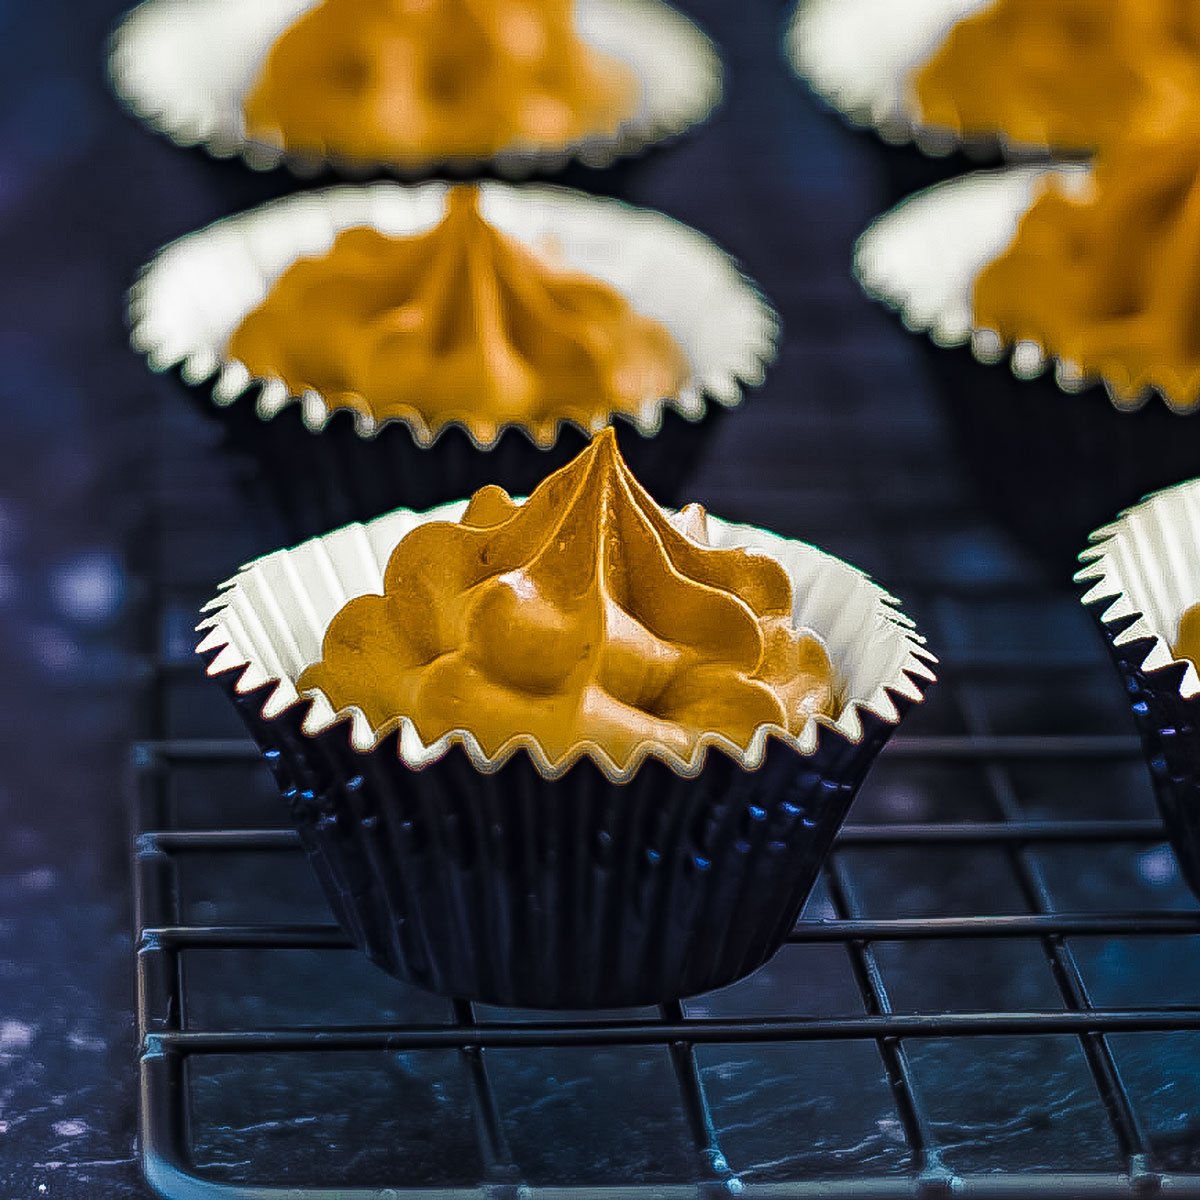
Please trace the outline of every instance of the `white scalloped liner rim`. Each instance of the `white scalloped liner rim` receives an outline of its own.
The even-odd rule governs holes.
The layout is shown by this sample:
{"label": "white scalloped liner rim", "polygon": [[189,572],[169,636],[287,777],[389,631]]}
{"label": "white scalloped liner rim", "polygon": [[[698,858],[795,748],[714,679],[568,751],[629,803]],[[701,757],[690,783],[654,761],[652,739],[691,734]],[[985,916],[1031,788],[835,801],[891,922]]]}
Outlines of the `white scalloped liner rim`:
{"label": "white scalloped liner rim", "polygon": [[564,775],[581,757],[591,758],[611,782],[627,783],[647,757],[660,758],[679,776],[694,777],[703,770],[709,748],[719,749],[748,771],[760,767],[772,737],[790,744],[800,755],[811,755],[818,746],[818,726],[825,726],[854,744],[862,739],[862,710],[894,725],[900,718],[892,693],[920,704],[924,691],[914,680],[934,682],[933,657],[894,598],[859,570],[808,545],[754,527],[708,518],[711,545],[746,547],[773,557],[789,572],[795,595],[794,618],[798,626],[817,629],[828,647],[843,695],[839,718],[813,717],[797,737],[770,723],[758,728],[746,748],[718,733],[702,735],[692,756],[686,759],[649,742],[638,748],[622,770],[599,745],[585,741],[554,763],[532,735],[515,735],[490,758],[470,731],[458,728],[429,745],[422,741],[410,719],[402,718],[375,729],[357,706],[335,711],[327,696],[317,688],[300,693],[294,683],[305,668],[319,659],[323,635],[334,615],[355,595],[382,593],[383,571],[393,549],[408,531],[430,521],[460,519],[468,501],[457,501],[419,513],[401,509],[365,524],[353,525],[253,561],[220,587],[219,595],[205,605],[197,654],[216,653],[208,667],[209,676],[241,670],[235,687],[240,695],[274,684],[262,710],[263,719],[273,720],[295,704],[308,703],[303,732],[313,737],[344,721],[352,748],[366,754],[397,728],[400,759],[416,771],[441,759],[455,744],[462,746],[476,770],[492,774],[520,750],[526,751],[540,775],[550,780]]}
{"label": "white scalloped liner rim", "polygon": [[328,166],[351,178],[380,169],[408,178],[439,170],[468,175],[487,165],[510,177],[523,177],[537,170],[559,170],[574,158],[596,168],[679,134],[710,116],[722,97],[722,66],[715,45],[693,22],[662,0],[577,0],[576,23],[580,36],[594,48],[616,56],[636,71],[642,86],[638,110],[611,135],[592,135],[557,148],[517,145],[487,157],[433,158],[423,164],[392,164],[290,154],[279,147],[246,140],[241,104],[274,40],[318,0],[146,0],[126,16],[111,36],[108,75],[118,96],[135,116],[182,147],[200,146],[217,159],[240,156],[251,169],[267,170],[281,165],[306,178]]}
{"label": "white scalloped liner rim", "polygon": [[[368,185],[346,185],[287,197],[219,222],[168,245],[140,273],[128,296],[132,343],[156,373],[178,367],[185,382],[199,386],[213,379],[213,403],[226,407],[257,386],[256,415],[266,422],[290,404],[299,404],[304,426],[318,433],[338,409],[313,390],[296,396],[281,378],[253,377],[244,364],[227,356],[227,343],[244,316],[263,300],[281,273],[300,258],[325,254],[339,231],[366,224],[392,236],[430,229],[444,212],[447,183],[406,185],[390,181]],[[559,187],[481,183],[481,213],[496,227],[535,249],[549,239],[566,263],[614,286],[640,314],[661,320],[683,348],[693,376],[676,395],[648,400],[637,413],[616,413],[648,438],[660,430],[666,406],[693,422],[703,417],[709,400],[731,409],[743,402],[743,387],[758,387],[775,357],[780,319],[767,301],[729,256],[704,235],[663,214]],[[477,449],[492,449],[508,427],[520,429],[540,448],[552,447],[566,421],[547,421],[534,430],[520,424],[450,422],[434,432],[418,409],[410,407],[379,421],[363,410],[354,410],[355,432],[368,439],[392,421],[406,425],[419,446],[430,446],[450,424],[463,428]],[[608,414],[583,433],[594,433],[614,416]]]}
{"label": "white scalloped liner rim", "polygon": [[1153,494],[1123,512],[1114,521],[1089,535],[1090,546],[1078,556],[1085,565],[1074,577],[1077,583],[1091,585],[1081,599],[1086,607],[1110,600],[1100,619],[1107,625],[1138,615],[1136,620],[1113,639],[1117,647],[1144,637],[1155,640],[1141,666],[1149,673],[1182,661],[1186,667],[1178,692],[1186,700],[1200,695],[1200,674],[1189,660],[1175,658],[1170,646],[1184,611],[1200,598],[1200,480],[1191,480]]}
{"label": "white scalloped liner rim", "polygon": [[1084,195],[1090,185],[1091,169],[1080,164],[1051,167],[1012,167],[974,173],[942,183],[914,195],[877,219],[859,238],[854,253],[854,274],[866,294],[896,313],[910,332],[928,335],[936,345],[949,348],[967,344],[976,360],[990,366],[1008,359],[1014,376],[1030,381],[1051,368],[1058,388],[1069,395],[1100,383],[1114,407],[1124,412],[1137,411],[1156,395],[1174,412],[1189,414],[1196,407],[1177,404],[1155,386],[1128,393],[1112,381],[1081,370],[1077,365],[1053,356],[1039,343],[1027,339],[1006,345],[996,330],[974,325],[973,290],[978,273],[1010,246],[1020,221],[1038,195],[1043,182],[1057,175],[1068,189]]}
{"label": "white scalloped liner rim", "polygon": [[933,55],[955,24],[983,9],[991,0],[797,0],[785,37],[785,55],[794,72],[807,82],[817,96],[855,128],[870,128],[891,145],[913,144],[929,157],[943,157],[959,149],[970,155],[981,157],[998,152],[1010,161],[1046,157],[1050,147],[1015,141],[1002,132],[965,137],[953,130],[922,123],[911,81],[914,72]]}

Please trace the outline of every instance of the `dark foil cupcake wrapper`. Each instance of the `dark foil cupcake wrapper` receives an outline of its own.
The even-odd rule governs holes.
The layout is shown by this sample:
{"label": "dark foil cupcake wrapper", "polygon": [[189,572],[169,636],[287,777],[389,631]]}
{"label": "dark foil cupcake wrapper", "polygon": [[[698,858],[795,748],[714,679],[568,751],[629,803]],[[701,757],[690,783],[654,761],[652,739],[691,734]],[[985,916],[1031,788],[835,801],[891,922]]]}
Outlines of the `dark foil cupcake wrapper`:
{"label": "dark foil cupcake wrapper", "polygon": [[[300,404],[289,404],[269,419],[260,418],[255,409],[256,384],[227,406],[213,405],[211,384],[183,385],[202,415],[222,425],[225,450],[234,458],[243,490],[254,505],[264,503],[270,508],[268,527],[283,540],[298,541],[356,521],[366,521],[398,507],[421,509],[469,495],[493,482],[515,495],[527,495],[546,477],[583,451],[590,437],[574,426],[563,425],[553,446],[542,450],[520,429],[508,428],[491,449],[479,449],[461,427],[451,425],[428,447],[419,446],[405,423],[387,422],[372,438],[359,435],[351,410],[335,410],[321,431],[313,431],[305,425]],[[635,474],[661,503],[681,503],[706,447],[728,410],[712,401],[698,420],[690,420],[671,407],[664,407],[660,431],[648,437],[619,417],[614,422],[623,455]]]}
{"label": "dark foil cupcake wrapper", "polygon": [[1116,410],[1099,385],[1073,393],[1062,392],[1051,372],[1030,380],[1017,378],[1005,364],[979,363],[968,347],[942,348],[922,337],[921,343],[945,421],[980,501],[991,515],[1056,575],[1065,578],[1088,535],[1114,513],[1139,501],[1144,495],[1200,474],[1200,418],[1177,415],[1155,400],[1133,413]]}
{"label": "dark foil cupcake wrapper", "polygon": [[1139,637],[1118,645],[1120,635],[1143,616],[1140,612],[1107,621],[1102,614],[1118,599],[1117,595],[1087,599],[1088,609],[1096,619],[1124,683],[1146,757],[1163,822],[1184,877],[1192,891],[1200,898],[1200,696],[1188,698],[1180,694],[1187,664],[1175,661],[1152,671],[1143,666],[1157,641],[1153,636]]}
{"label": "dark foil cupcake wrapper", "polygon": [[[822,726],[815,751],[807,756],[773,738],[759,769],[749,771],[721,752],[710,751],[701,774],[687,780],[656,759],[647,759],[628,783],[614,784],[586,757],[558,780],[547,780],[522,751],[492,773],[479,772],[459,746],[417,771],[401,762],[395,732],[365,753],[352,748],[344,721],[312,736],[301,731],[307,703],[294,704],[272,720],[261,715],[273,684],[240,695],[236,687],[240,668],[216,675],[268,760],[310,861],[343,928],[363,952],[388,973],[436,993],[506,1006],[549,1008],[609,1008],[662,1003],[730,984],[764,964],[780,947],[799,915],[859,786],[897,724],[864,710],[860,741]],[[892,692],[900,720],[916,702]]]}
{"label": "dark foil cupcake wrapper", "polygon": [[900,202],[910,195],[975,170],[1001,166],[1006,160],[999,142],[981,141],[956,145],[952,150],[935,152],[925,150],[915,141],[895,142],[882,139],[875,132],[846,121],[843,115],[832,109],[830,114],[841,118],[856,135],[856,140],[871,156],[879,182],[878,195],[880,203],[890,206]]}
{"label": "dark foil cupcake wrapper", "polygon": [[996,169],[1008,165],[1049,165],[1054,161],[1075,161],[1081,157],[1076,151],[1057,155],[1045,147],[1017,145],[999,137],[961,137],[947,130],[919,126],[910,121],[891,124],[884,130],[845,111],[805,80],[809,92],[820,107],[852,134],[856,143],[872,160],[878,182],[877,195],[881,207],[890,207],[919,192],[979,170]]}
{"label": "dark foil cupcake wrapper", "polygon": [[1082,601],[1098,623],[1125,686],[1166,830],[1188,886],[1200,898],[1200,688],[1194,665],[1177,657],[1172,648],[1182,614],[1200,597],[1200,560],[1196,555],[1196,534],[1200,526],[1200,479],[1157,492],[1091,535],[1089,547],[1081,553],[1076,581],[1087,588]]}
{"label": "dark foil cupcake wrapper", "polygon": [[1035,149],[1008,150],[998,138],[975,138],[964,141],[947,135],[919,136],[919,128],[910,122],[890,125],[885,134],[861,113],[851,114],[822,92],[794,60],[791,65],[815,103],[845,130],[857,149],[870,160],[875,172],[877,198],[881,207],[891,207],[913,194],[976,170],[1000,167],[1008,161],[1034,161],[1048,159],[1048,152]]}

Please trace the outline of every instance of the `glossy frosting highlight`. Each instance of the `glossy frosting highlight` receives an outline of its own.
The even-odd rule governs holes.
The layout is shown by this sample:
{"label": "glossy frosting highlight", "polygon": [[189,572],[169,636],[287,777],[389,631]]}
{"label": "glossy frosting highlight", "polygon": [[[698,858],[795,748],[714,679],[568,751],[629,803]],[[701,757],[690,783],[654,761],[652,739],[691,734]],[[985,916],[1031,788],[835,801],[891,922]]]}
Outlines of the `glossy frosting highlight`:
{"label": "glossy frosting highlight", "polygon": [[556,265],[487,223],[478,209],[478,188],[461,185],[449,190],[446,215],[431,231],[408,237],[390,237],[365,226],[341,232],[324,257],[299,260],[284,272],[261,305],[246,316],[230,340],[227,353],[259,378],[281,378],[294,396],[315,390],[331,408],[352,408],[377,421],[395,418],[409,420],[424,441],[453,421],[464,425],[480,443],[490,443],[507,424],[523,425],[541,445],[552,443],[562,420],[592,429],[617,413],[636,415],[663,399],[678,395],[691,376],[684,353],[663,324],[637,313],[618,291],[588,274]]}
{"label": "glossy frosting highlight", "polygon": [[978,275],[974,290],[975,323],[996,331],[1005,343],[1030,340],[1087,376],[1104,378],[1117,398],[1132,405],[1150,388],[1158,389],[1173,409],[1189,411],[1200,401],[1200,135],[1190,130],[1173,137],[1131,139],[1100,158],[1085,192],[1079,196],[1053,177],[1022,219],[1012,245]]}
{"label": "glossy frosting highlight", "polygon": [[298,19],[275,43],[243,105],[248,137],[298,153],[416,166],[453,158],[477,158],[520,147],[559,148],[593,135],[612,136],[636,110],[640,88],[634,73],[622,63],[587,46],[574,31],[573,0],[325,0]]}
{"label": "glossy frosting highlight", "polygon": [[400,541],[387,564],[382,594],[357,597],[336,614],[325,635],[321,660],[303,672],[297,687],[324,692],[336,710],[359,707],[375,730],[408,716],[427,745],[454,730],[469,730],[490,758],[515,736],[531,736],[555,765],[594,745],[623,770],[646,745],[686,759],[704,734],[722,734],[743,749],[762,725],[799,733],[814,714],[834,715],[834,681],[829,657],[818,637],[792,626],[792,587],[783,566],[765,555],[705,545],[705,515],[696,505],[669,519],[628,472],[610,427],[571,463],[545,480],[522,506],[496,486],[476,492],[460,523],[434,522],[417,527]]}
{"label": "glossy frosting highlight", "polygon": [[1200,4],[1195,0],[999,0],[956,24],[933,57],[914,75],[913,84],[922,123],[969,137],[1002,134],[1013,142],[1072,151],[1090,151],[1134,130],[1153,132],[1172,122],[1195,89],[1200,62]]}

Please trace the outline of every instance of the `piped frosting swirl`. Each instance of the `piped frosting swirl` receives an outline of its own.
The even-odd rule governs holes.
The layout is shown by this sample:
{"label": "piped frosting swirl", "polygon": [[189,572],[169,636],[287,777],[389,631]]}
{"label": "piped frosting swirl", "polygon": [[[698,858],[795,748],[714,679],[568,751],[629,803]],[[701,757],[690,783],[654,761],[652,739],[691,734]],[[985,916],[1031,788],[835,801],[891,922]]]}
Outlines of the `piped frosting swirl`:
{"label": "piped frosting swirl", "polygon": [[298,688],[323,692],[336,710],[358,707],[376,730],[407,716],[427,744],[456,731],[470,731],[490,758],[517,736],[533,737],[551,763],[561,764],[595,746],[622,770],[648,745],[687,758],[703,734],[721,734],[743,749],[763,725],[798,735],[814,714],[834,715],[835,688],[829,656],[817,636],[792,625],[792,586],[782,566],[764,554],[705,545],[705,513],[696,505],[669,519],[627,470],[610,427],[571,463],[545,480],[521,506],[496,486],[476,492],[461,521],[421,524],[400,541],[387,564],[382,594],[354,598],[334,617],[325,634],[321,660],[303,672]]}
{"label": "piped frosting swirl", "polygon": [[1104,378],[1117,398],[1135,404],[1149,388],[1157,388],[1175,410],[1190,411],[1200,404],[1200,139],[1189,122],[1170,135],[1131,138],[1100,157],[1083,194],[1053,176],[1022,219],[1011,246],[978,275],[974,288],[975,326],[996,331],[1005,344],[1031,340],[1083,376]]}
{"label": "piped frosting swirl", "polygon": [[1173,122],[1196,88],[1200,64],[1200,5],[1194,0],[995,0],[980,11],[956,23],[935,54],[913,75],[912,84],[922,123],[951,130],[962,137],[1003,135],[1013,142],[1068,151],[1091,151],[1136,130],[1152,133]]}
{"label": "piped frosting swirl", "polygon": [[552,443],[562,420],[591,430],[615,413],[637,415],[663,399],[677,395],[691,376],[684,352],[663,324],[637,313],[617,290],[587,274],[558,266],[492,226],[480,215],[477,187],[463,185],[449,190],[445,216],[432,230],[410,237],[392,237],[363,226],[341,232],[325,256],[297,261],[280,276],[263,302],[245,317],[230,339],[227,353],[259,378],[281,378],[294,396],[315,390],[330,408],[352,408],[373,420],[408,419],[421,440],[430,440],[448,423],[462,423],[479,443],[491,443],[506,424],[523,425],[540,445]]}
{"label": "piped frosting swirl", "polygon": [[640,89],[635,74],[624,64],[589,47],[574,31],[572,0],[323,0],[285,31],[272,48],[243,106],[248,137],[295,153],[392,163],[411,167],[453,158],[478,158],[521,147],[560,148],[592,135],[612,136],[636,109]]}

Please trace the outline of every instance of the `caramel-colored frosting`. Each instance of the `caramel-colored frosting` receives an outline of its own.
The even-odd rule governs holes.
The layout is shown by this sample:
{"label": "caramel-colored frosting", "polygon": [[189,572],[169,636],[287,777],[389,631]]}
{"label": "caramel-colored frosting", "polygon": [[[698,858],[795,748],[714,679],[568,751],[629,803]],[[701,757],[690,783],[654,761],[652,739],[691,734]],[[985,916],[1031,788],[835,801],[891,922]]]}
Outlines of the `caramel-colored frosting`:
{"label": "caramel-colored frosting", "polygon": [[430,231],[411,237],[392,238],[368,227],[343,231],[324,257],[297,261],[279,278],[262,304],[245,318],[228,345],[228,353],[258,377],[283,379],[294,396],[314,389],[332,407],[349,407],[378,420],[401,417],[432,436],[451,421],[463,424],[481,441],[490,442],[505,424],[522,424],[542,445],[553,441],[560,420],[592,429],[615,413],[637,414],[649,403],[677,395],[691,375],[684,353],[663,324],[635,312],[625,298],[609,285],[582,272],[558,267],[488,224],[479,213],[477,187],[451,188],[445,218]]}
{"label": "caramel-colored frosting", "polygon": [[561,148],[592,135],[612,135],[636,111],[640,88],[634,72],[618,60],[589,48],[574,32],[572,0],[325,0],[295,21],[276,41],[243,105],[248,137],[298,153],[415,166],[457,157],[485,157],[510,148]]}
{"label": "caramel-colored frosting", "polygon": [[1175,659],[1188,659],[1200,670],[1200,602],[1189,607],[1181,617],[1175,643],[1171,650]]}
{"label": "caramel-colored frosting", "polygon": [[354,598],[335,616],[325,635],[321,660],[303,672],[297,686],[322,691],[337,710],[357,705],[376,729],[407,716],[427,744],[456,729],[470,731],[490,757],[517,735],[532,736],[555,765],[573,757],[585,743],[595,744],[622,770],[645,743],[688,758],[703,734],[719,733],[743,748],[765,723],[799,733],[812,714],[831,713],[834,701],[831,663],[820,640],[792,624],[792,588],[783,566],[762,553],[707,546],[704,510],[694,505],[669,520],[628,471],[609,427],[576,459],[546,479],[522,506],[494,485],[475,493],[461,521],[421,524],[400,541],[387,564],[382,594]]}
{"label": "caramel-colored frosting", "polygon": [[969,137],[1002,134],[1015,142],[1074,151],[1091,150],[1139,128],[1150,133],[1171,122],[1196,89],[1200,61],[1200,4],[1195,0],[998,0],[956,24],[932,58],[916,74],[913,81],[922,122]]}
{"label": "caramel-colored frosting", "polygon": [[975,324],[997,332],[1005,343],[1028,339],[1085,374],[1106,379],[1118,396],[1133,401],[1151,387],[1159,389],[1174,409],[1193,409],[1200,401],[1200,137],[1191,132],[1176,138],[1138,138],[1122,144],[1097,162],[1088,188],[1080,195],[1053,179],[1026,213],[1009,248],[978,275],[974,290]]}

